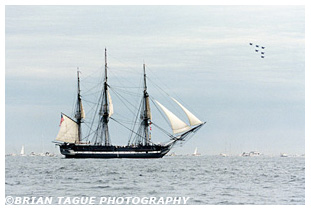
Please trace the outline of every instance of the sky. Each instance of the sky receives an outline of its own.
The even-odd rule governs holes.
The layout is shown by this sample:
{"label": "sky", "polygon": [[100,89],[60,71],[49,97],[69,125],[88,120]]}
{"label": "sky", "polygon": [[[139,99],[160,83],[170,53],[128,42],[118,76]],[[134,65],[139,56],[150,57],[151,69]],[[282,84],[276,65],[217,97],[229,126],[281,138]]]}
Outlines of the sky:
{"label": "sky", "polygon": [[[27,153],[48,151],[58,153],[58,149],[53,143],[58,132],[61,112],[71,113],[76,90],[76,71],[78,66],[82,73],[82,78],[100,70],[104,64],[103,50],[107,47],[109,66],[124,74],[123,78],[132,79],[132,71],[137,71],[134,76],[141,74],[143,61],[147,66],[148,77],[155,76],[156,81],[160,81],[166,91],[181,99],[197,117],[206,123],[193,138],[182,146],[178,145],[172,150],[178,154],[190,154],[197,146],[200,153],[207,155],[214,155],[224,153],[235,155],[251,151],[257,151],[270,155],[283,153],[294,154],[305,154],[305,10],[304,5],[253,6],[107,6],[5,6],[5,153],[19,153],[23,144]],[[265,58],[261,58],[254,45],[249,45],[250,42],[264,47]],[[119,134],[114,134],[115,139],[123,139]],[[130,68],[130,72],[122,70]]]}

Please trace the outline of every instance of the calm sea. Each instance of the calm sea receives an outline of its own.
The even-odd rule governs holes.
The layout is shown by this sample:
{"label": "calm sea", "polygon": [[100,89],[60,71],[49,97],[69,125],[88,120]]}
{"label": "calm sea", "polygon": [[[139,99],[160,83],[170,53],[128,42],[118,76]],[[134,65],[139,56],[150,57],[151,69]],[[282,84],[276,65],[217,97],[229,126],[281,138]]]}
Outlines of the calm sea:
{"label": "calm sea", "polygon": [[69,196],[74,197],[80,196],[91,197],[114,196],[136,196],[140,197],[181,196],[189,197],[187,204],[221,204],[225,205],[236,204],[305,204],[305,157],[254,157],[186,156],[165,157],[161,159],[65,159],[61,157],[43,157],[35,156],[31,157],[9,156],[5,160],[5,188],[6,196],[49,197]]}

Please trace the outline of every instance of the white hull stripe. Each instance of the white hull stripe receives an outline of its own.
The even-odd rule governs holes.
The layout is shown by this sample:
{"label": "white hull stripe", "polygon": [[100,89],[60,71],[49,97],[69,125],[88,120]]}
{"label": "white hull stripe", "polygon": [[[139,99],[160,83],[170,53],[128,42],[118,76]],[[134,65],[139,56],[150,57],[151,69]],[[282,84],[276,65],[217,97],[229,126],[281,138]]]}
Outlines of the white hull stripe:
{"label": "white hull stripe", "polygon": [[110,151],[105,152],[101,151],[97,151],[99,152],[95,151],[94,152],[88,151],[73,151],[74,154],[117,154],[115,155],[123,154],[154,154],[161,153],[161,151],[148,151],[148,153],[147,152],[143,152],[129,151],[123,151],[125,152],[119,151],[114,152]]}

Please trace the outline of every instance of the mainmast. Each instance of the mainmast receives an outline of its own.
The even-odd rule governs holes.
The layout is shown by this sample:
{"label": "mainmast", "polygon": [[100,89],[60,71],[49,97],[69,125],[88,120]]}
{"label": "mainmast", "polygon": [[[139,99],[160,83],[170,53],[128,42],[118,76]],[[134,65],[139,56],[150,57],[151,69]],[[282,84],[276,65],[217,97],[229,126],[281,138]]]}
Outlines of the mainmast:
{"label": "mainmast", "polygon": [[78,85],[77,92],[77,97],[76,112],[75,117],[77,121],[78,129],[78,140],[74,143],[79,144],[81,141],[81,136],[82,138],[81,129],[81,125],[83,116],[82,115],[82,103],[80,91],[80,87],[79,68],[77,68],[77,81],[78,79],[77,87]]}
{"label": "mainmast", "polygon": [[108,88],[108,82],[107,84],[108,79],[107,72],[108,68],[107,61],[107,51],[105,47],[105,63],[104,80],[104,84],[101,97],[101,102],[99,114],[100,117],[98,126],[97,130],[96,141],[95,139],[95,144],[100,144],[100,145],[104,144],[105,146],[109,146],[111,145],[109,135],[108,125],[109,119],[109,106],[108,101],[109,103],[108,95],[109,97]]}
{"label": "mainmast", "polygon": [[150,136],[148,128],[149,128],[149,122],[151,119],[151,115],[149,99],[149,95],[147,91],[146,76],[145,68],[145,64],[143,64],[144,78],[144,89],[143,94],[144,92],[143,98],[144,102],[143,119],[142,123],[143,127],[144,135],[144,143],[145,145],[149,145],[150,140]]}

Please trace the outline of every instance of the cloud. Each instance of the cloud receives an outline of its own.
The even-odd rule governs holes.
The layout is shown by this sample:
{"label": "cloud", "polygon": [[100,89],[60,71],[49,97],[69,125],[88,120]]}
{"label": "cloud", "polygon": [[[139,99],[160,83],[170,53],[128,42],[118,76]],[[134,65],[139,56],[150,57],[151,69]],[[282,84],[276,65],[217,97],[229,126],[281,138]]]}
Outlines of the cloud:
{"label": "cloud", "polygon": [[[98,83],[100,73],[104,62],[103,53],[104,48],[108,47],[109,83],[117,85],[131,79],[131,86],[137,85],[141,78],[143,61],[147,64],[147,74],[150,79],[163,85],[168,91],[180,96],[194,110],[211,123],[209,129],[198,132],[198,139],[204,139],[211,132],[219,132],[225,124],[227,130],[235,140],[240,137],[239,132],[249,132],[249,136],[253,136],[253,129],[247,126],[248,119],[256,119],[255,125],[264,127],[267,115],[271,114],[274,127],[256,132],[272,132],[267,142],[281,135],[273,129],[287,129],[289,125],[298,125],[291,133],[304,133],[301,116],[304,110],[304,6],[138,6],[6,6],[6,93],[7,117],[14,119],[18,117],[23,120],[27,120],[29,115],[36,112],[37,107],[31,108],[34,103],[51,108],[53,113],[59,113],[63,108],[70,112],[76,86],[76,68],[80,67],[84,84],[83,90],[89,89],[87,77],[92,77]],[[249,44],[251,42],[266,46],[266,59],[260,59]],[[6,126],[11,129],[15,122],[8,120]],[[27,105],[28,113],[23,115],[24,109],[23,104]],[[15,139],[14,131],[6,139]],[[217,134],[209,140],[217,141]],[[119,74],[123,78],[116,81]],[[150,91],[154,90],[150,83]],[[299,142],[304,141],[299,136]],[[47,128],[50,133],[55,132]],[[51,134],[50,139],[55,138]],[[14,109],[18,109],[15,114]]]}

